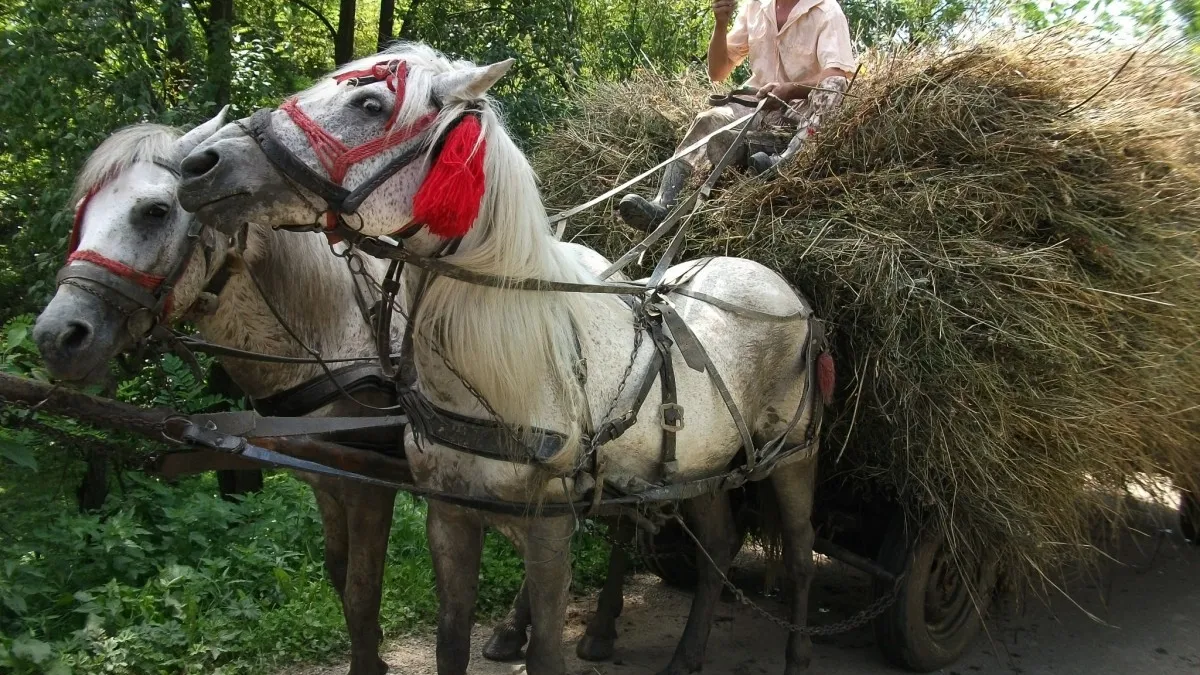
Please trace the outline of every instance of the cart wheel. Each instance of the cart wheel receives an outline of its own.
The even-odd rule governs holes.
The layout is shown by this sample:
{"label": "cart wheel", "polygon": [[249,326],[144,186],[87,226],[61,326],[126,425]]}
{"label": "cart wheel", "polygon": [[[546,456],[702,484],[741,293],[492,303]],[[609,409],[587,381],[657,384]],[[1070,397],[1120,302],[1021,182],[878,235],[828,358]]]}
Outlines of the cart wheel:
{"label": "cart wheel", "polygon": [[1193,544],[1200,545],[1200,500],[1195,493],[1186,490],[1181,492],[1179,511],[1180,532]]}
{"label": "cart wheel", "polygon": [[[998,565],[994,559],[979,565],[972,575],[963,574],[948,553],[941,537],[917,528],[907,528],[902,518],[896,518],[883,538],[878,560],[883,567],[897,574],[907,571],[894,604],[875,620],[876,640],[885,658],[894,665],[916,672],[931,672],[955,662],[972,643],[982,627],[982,616],[988,609],[996,582]],[[891,590],[893,583],[877,579],[875,586],[876,597]]]}
{"label": "cart wheel", "polygon": [[[670,586],[689,590],[694,588],[698,582],[697,551],[695,543],[675,520],[668,520],[655,535],[639,528],[637,535],[639,550],[644,552],[643,561],[647,569]],[[751,525],[752,516],[739,490],[730,494],[733,504],[736,535],[731,550],[731,557],[735,557],[740,552]]]}

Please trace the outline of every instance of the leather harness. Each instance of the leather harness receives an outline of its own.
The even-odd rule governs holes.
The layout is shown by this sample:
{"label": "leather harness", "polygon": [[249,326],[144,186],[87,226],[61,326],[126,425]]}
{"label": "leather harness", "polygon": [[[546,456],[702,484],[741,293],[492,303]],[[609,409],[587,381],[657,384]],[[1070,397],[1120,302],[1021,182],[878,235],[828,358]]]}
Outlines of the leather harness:
{"label": "leather harness", "polygon": [[[553,282],[536,279],[508,279],[466,270],[434,256],[418,256],[387,237],[367,237],[344,221],[376,189],[397,172],[422,156],[429,145],[435,158],[440,139],[430,144],[427,116],[418,122],[421,128],[403,132],[410,146],[354,190],[344,188],[325,160],[321,160],[331,177],[321,176],[281,143],[272,130],[271,110],[259,110],[241,127],[283,176],[326,201],[324,230],[367,254],[393,261],[383,285],[384,292],[374,324],[378,335],[387,336],[404,263],[412,263],[424,271],[411,307],[398,363],[393,361],[389,345],[379,338],[382,373],[394,377],[398,402],[417,436],[462,452],[492,459],[541,464],[559,454],[567,435],[545,429],[526,429],[522,437],[502,421],[479,419],[439,408],[417,389],[412,335],[429,277],[438,275],[482,285],[557,292],[607,293],[622,296],[635,314],[639,331],[646,331],[656,353],[626,413],[601,423],[588,440],[587,463],[575,470],[589,471],[597,478],[592,500],[541,505],[542,514],[575,512],[584,505],[595,516],[602,507],[691,498],[714,490],[726,490],[766,476],[777,462],[796,453],[815,453],[814,441],[820,425],[820,406],[816,404],[816,358],[821,329],[805,302],[801,313],[810,326],[805,347],[807,387],[787,429],[757,450],[747,426],[722,378],[701,344],[666,299],[675,292],[732,313],[757,319],[792,320],[799,315],[777,316],[741,307],[684,287],[686,282],[664,285],[665,272],[682,245],[684,227],[680,227],[646,284],[601,281],[596,283]],[[678,403],[671,346],[678,347],[689,367],[707,373],[726,404],[743,441],[745,464],[718,476],[676,483],[676,435],[684,426],[683,407]],[[605,485],[598,450],[631,428],[655,380],[661,381],[662,485],[641,484],[635,494],[603,496],[613,485]],[[254,448],[253,454],[264,462],[383,485],[492,512],[528,511],[528,505],[446,494],[413,485],[384,481]],[[697,209],[733,156],[729,151],[697,193],[677,208],[639,247],[643,250],[679,224],[684,209]],[[300,112],[298,106],[285,104],[284,109],[305,131],[320,158],[318,143],[331,136]],[[803,445],[784,447],[784,442],[807,409],[811,411]],[[372,81],[403,74],[403,64],[392,62],[372,69]],[[637,256],[632,250],[601,274],[602,281],[621,269]],[[416,233],[423,225],[415,223],[396,235],[403,239]],[[755,115],[761,111],[766,99],[756,103]],[[402,89],[396,84],[398,103],[402,100]],[[739,142],[749,127],[747,123],[739,133]],[[243,438],[239,452],[248,452]],[[476,395],[482,405],[490,409],[486,401]]]}

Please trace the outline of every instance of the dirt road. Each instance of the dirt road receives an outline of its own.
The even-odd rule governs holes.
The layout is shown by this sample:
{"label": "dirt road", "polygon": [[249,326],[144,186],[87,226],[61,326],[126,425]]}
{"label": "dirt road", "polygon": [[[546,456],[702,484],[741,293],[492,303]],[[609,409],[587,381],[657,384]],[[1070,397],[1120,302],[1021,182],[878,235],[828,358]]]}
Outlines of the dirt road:
{"label": "dirt road", "polygon": [[[1173,525],[1169,514],[1162,511],[1110,551],[1116,559],[1095,575],[1080,575],[1063,580],[1074,601],[1057,594],[1049,602],[1029,601],[1021,610],[1000,612],[988,622],[988,632],[963,659],[943,672],[955,675],[1031,675],[1054,674],[1105,675],[1200,675],[1200,549],[1157,527]],[[581,633],[588,600],[579,598],[572,606],[568,629],[571,675],[653,675],[666,665],[685,620],[691,596],[665,586],[652,577],[639,575],[630,580],[615,658],[610,663],[592,664],[573,659],[574,642]],[[782,672],[784,632],[744,607],[728,601],[719,607],[704,672],[710,675],[775,675]],[[853,675],[899,672],[882,662],[870,628],[816,641],[812,673],[823,675]],[[812,597],[811,622],[827,623],[848,617],[870,600],[868,579],[836,563],[823,561]],[[434,675],[432,637],[409,638],[390,645],[385,656],[394,674]],[[519,665],[490,663],[478,655],[490,627],[477,628],[470,675],[506,675],[523,672]],[[735,579],[747,592],[762,589],[762,565],[742,557]],[[347,664],[290,669],[297,675],[345,675]],[[778,616],[784,616],[781,603],[754,593],[755,599]],[[1090,619],[1080,607],[1097,617]]]}

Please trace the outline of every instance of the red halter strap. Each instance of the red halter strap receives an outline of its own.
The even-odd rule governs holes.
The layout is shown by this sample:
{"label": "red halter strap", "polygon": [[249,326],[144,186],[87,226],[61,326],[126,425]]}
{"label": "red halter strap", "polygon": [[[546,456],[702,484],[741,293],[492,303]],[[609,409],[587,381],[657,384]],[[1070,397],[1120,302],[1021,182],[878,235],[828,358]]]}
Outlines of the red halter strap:
{"label": "red halter strap", "polygon": [[[393,133],[393,127],[404,102],[407,74],[407,64],[399,59],[376,64],[371,68],[343,73],[336,76],[335,80],[340,83],[349,81],[356,86],[384,80],[391,91],[395,92],[396,98],[391,115],[384,128],[384,134],[380,137],[351,148],[324,129],[314,120],[301,110],[295,97],[286,101],[280,107],[305,134],[319,161],[333,183],[341,185],[349,169],[354,165],[410,140],[427,129],[437,116],[436,112],[429,113],[404,129]],[[333,230],[337,223],[337,213],[331,210],[326,212],[326,230]]]}
{"label": "red halter strap", "polygon": [[[105,180],[90,189],[80,202],[74,217],[73,227],[68,244],[67,264],[78,261],[86,262],[100,267],[121,278],[128,280],[153,293],[166,281],[166,277],[143,272],[92,250],[77,250],[82,236],[82,226],[87,208],[91,200],[109,181]],[[169,315],[173,304],[173,289],[167,296],[163,305],[163,316]]]}

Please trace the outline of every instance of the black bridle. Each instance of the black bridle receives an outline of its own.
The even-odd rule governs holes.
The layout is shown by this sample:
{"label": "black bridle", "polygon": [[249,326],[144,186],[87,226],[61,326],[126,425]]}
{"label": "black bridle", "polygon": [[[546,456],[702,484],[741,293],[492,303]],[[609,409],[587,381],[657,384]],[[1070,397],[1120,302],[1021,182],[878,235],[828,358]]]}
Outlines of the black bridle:
{"label": "black bridle", "polygon": [[[176,254],[168,270],[163,275],[155,275],[136,269],[91,250],[77,250],[83,223],[90,200],[108,181],[91,189],[77,209],[66,262],[56,275],[56,284],[72,286],[95,297],[124,315],[126,332],[137,342],[141,342],[153,334],[169,333],[163,322],[172,311],[175,287],[187,270],[198,245],[203,247],[206,269],[206,284],[202,293],[218,294],[228,277],[223,266],[214,273],[213,260],[220,243],[215,232],[205,227],[199,219],[182,211],[189,220],[182,240],[176,248]],[[168,159],[156,158],[151,162],[178,178],[179,172]]]}
{"label": "black bridle", "polygon": [[[435,138],[436,122],[443,108],[439,100],[433,100],[433,110],[404,128],[394,129],[397,114],[404,102],[407,67],[404,61],[394,60],[374,65],[368,69],[338,74],[334,79],[354,87],[385,81],[396,96],[393,111],[380,137],[354,147],[346,146],[300,109],[296,99],[289,99],[277,109],[261,108],[244,122],[236,122],[246,136],[252,139],[266,158],[286,180],[293,191],[303,198],[302,188],[325,202],[323,225],[317,223],[283,226],[278,229],[322,231],[333,241],[360,233],[346,222],[373,192],[403,169],[425,155],[436,161],[446,137],[468,115],[480,115],[479,108],[467,108]],[[280,141],[273,127],[272,116],[276,110],[286,113],[308,139],[311,147],[325,171],[324,175],[311,167]],[[355,188],[349,189],[341,184],[349,167],[403,144],[408,146]],[[413,223],[394,235],[403,238],[410,237],[422,228],[422,223]]]}

